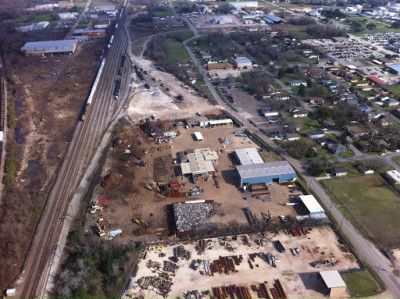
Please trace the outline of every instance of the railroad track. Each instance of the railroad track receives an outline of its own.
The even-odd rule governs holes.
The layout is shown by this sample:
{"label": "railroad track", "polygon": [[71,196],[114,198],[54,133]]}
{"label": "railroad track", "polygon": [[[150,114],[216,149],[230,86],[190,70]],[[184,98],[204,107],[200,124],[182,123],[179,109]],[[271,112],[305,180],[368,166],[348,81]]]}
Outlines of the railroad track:
{"label": "railroad track", "polygon": [[[27,256],[23,268],[23,280],[17,291],[19,297],[25,298],[42,297],[47,280],[46,270],[50,265],[51,257],[55,254],[63,223],[70,201],[98,147],[111,122],[122,109],[124,105],[122,100],[115,101],[112,93],[121,57],[125,50],[127,45],[124,26],[119,26],[114,33],[114,40],[108,53],[106,62],[92,104],[86,113],[86,120],[77,124],[70,146],[48,197]],[[121,25],[126,18],[122,16],[120,20]]]}

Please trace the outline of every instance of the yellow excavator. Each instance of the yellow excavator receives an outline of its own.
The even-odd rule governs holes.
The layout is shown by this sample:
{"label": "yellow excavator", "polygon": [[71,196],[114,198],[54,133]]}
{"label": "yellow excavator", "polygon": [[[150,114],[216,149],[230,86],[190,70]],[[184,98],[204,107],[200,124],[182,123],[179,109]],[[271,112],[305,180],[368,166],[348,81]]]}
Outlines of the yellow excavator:
{"label": "yellow excavator", "polygon": [[134,217],[133,222],[140,226],[144,227],[148,227],[148,223],[143,219],[141,218],[135,218]]}
{"label": "yellow excavator", "polygon": [[156,182],[152,181],[152,182],[146,185],[145,188],[152,191],[161,192],[159,186],[158,188],[158,184]]}

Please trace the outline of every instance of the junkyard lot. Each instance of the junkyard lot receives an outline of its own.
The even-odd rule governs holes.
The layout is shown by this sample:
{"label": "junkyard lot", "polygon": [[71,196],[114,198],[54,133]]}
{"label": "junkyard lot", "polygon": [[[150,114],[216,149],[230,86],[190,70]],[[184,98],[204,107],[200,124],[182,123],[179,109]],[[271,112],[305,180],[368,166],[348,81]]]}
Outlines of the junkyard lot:
{"label": "junkyard lot", "polygon": [[[237,285],[249,285],[267,281],[270,288],[274,279],[280,280],[289,298],[295,297],[316,298],[325,296],[322,281],[318,279],[317,271],[330,270],[337,270],[341,271],[358,267],[352,254],[344,252],[339,247],[336,235],[329,227],[315,228],[306,235],[294,237],[281,233],[277,235],[265,234],[264,244],[260,245],[254,242],[260,235],[249,235],[250,245],[244,245],[240,235],[235,242],[231,237],[208,239],[212,241],[206,246],[206,250],[201,254],[194,249],[198,242],[188,243],[182,243],[191,254],[191,259],[178,261],[179,268],[176,272],[176,277],[172,276],[173,285],[168,296],[174,298],[181,297],[186,290],[210,290],[214,287],[236,284]],[[127,293],[135,296],[154,297],[158,295],[152,290],[143,290],[133,284],[143,276],[152,276],[157,275],[145,266],[149,260],[160,262],[162,267],[163,263],[168,257],[173,256],[173,248],[181,244],[180,243],[167,246],[152,246],[147,250],[146,259],[140,260],[136,277],[132,279]],[[243,255],[243,262],[234,268],[239,272],[226,274],[217,273],[212,276],[201,275],[199,271],[205,271],[202,263],[196,271],[188,267],[194,259],[206,260],[211,261],[226,256],[234,255]],[[250,253],[266,253],[270,252],[280,260],[275,268],[271,267],[267,262],[257,256],[252,264],[256,267],[250,269],[248,261]],[[328,259],[336,265],[320,269],[312,267],[311,263]],[[286,253],[278,253],[270,241],[280,240],[286,249]],[[298,248],[300,253],[297,257],[290,253],[289,248]],[[230,252],[225,246],[227,244],[234,248]],[[166,257],[160,257],[159,253],[164,253]],[[255,293],[251,294],[256,297]]]}
{"label": "junkyard lot", "polygon": [[[258,147],[248,138],[235,137],[232,132],[238,128],[232,127],[226,127],[203,129],[198,127],[187,129],[179,128],[181,135],[167,144],[157,144],[144,134],[138,127],[126,129],[136,135],[135,140],[140,140],[141,145],[132,144],[131,149],[138,153],[148,150],[147,154],[141,154],[147,165],[143,167],[136,166],[137,158],[121,153],[124,149],[119,149],[120,153],[116,154],[117,149],[112,149],[109,154],[104,167],[102,177],[112,172],[116,172],[123,177],[130,176],[133,170],[135,176],[128,180],[134,186],[133,192],[121,194],[112,189],[105,191],[101,189],[92,197],[95,201],[105,195],[109,197],[110,207],[95,215],[90,223],[101,217],[108,217],[115,220],[112,229],[119,228],[128,232],[128,240],[133,236],[137,240],[136,232],[138,226],[131,221],[135,217],[140,217],[148,222],[150,228],[167,228],[167,220],[166,205],[186,200],[197,199],[213,200],[221,204],[219,212],[207,222],[223,226],[234,224],[247,225],[248,223],[243,211],[245,207],[249,206],[254,214],[261,220],[261,212],[266,214],[269,210],[274,218],[282,214],[293,216],[298,215],[292,206],[283,206],[288,201],[290,193],[287,187],[274,184],[270,185],[271,201],[263,201],[253,198],[247,193],[242,193],[237,187],[237,182],[234,172],[233,163],[228,156],[228,152],[232,152],[237,148]],[[224,150],[219,155],[218,165],[215,166],[221,187],[217,189],[211,176],[207,181],[200,180],[193,184],[184,176],[175,177],[173,160],[179,151],[189,151],[198,148],[208,147],[218,151],[224,147],[218,140],[219,137],[231,139],[233,144],[226,144]],[[145,189],[145,185],[157,179],[161,179],[170,183],[177,181],[181,184],[185,184],[183,191],[187,192],[191,187],[198,186],[204,190],[204,196],[193,198],[189,197],[179,198],[168,198],[161,194]],[[194,142],[192,133],[200,131],[204,137],[204,141]],[[114,160],[125,159],[125,167],[116,170]]]}

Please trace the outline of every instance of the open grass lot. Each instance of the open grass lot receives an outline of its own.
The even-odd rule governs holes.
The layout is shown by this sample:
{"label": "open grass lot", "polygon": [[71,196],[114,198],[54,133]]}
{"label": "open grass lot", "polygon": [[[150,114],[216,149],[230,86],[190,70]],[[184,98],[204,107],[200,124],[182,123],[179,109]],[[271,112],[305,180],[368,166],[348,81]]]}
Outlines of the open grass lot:
{"label": "open grass lot", "polygon": [[156,11],[154,14],[155,17],[162,17],[173,16],[173,14],[172,10],[169,10],[165,11]]}
{"label": "open grass lot", "polygon": [[353,273],[343,274],[342,276],[347,285],[349,291],[354,297],[363,298],[373,296],[378,294],[382,292],[382,288],[376,281],[372,275],[368,270],[364,270],[366,271]]}
{"label": "open grass lot", "polygon": [[38,15],[34,18],[33,22],[38,22],[47,21],[49,22],[53,20],[50,14],[44,14],[42,15]]}
{"label": "open grass lot", "polygon": [[361,176],[347,177],[322,181],[321,183],[331,197],[339,206],[345,215],[366,237],[373,237],[382,247],[395,246],[400,245],[400,236],[398,232],[398,228],[400,224],[400,219],[398,216],[398,209],[400,205],[400,198],[381,176],[376,174]]}
{"label": "open grass lot", "polygon": [[175,59],[179,61],[186,61],[190,59],[190,58],[186,50],[182,44],[182,43],[174,39],[167,38],[164,42],[167,56],[170,59]]}
{"label": "open grass lot", "polygon": [[386,88],[395,95],[398,96],[400,96],[400,86],[387,86]]}

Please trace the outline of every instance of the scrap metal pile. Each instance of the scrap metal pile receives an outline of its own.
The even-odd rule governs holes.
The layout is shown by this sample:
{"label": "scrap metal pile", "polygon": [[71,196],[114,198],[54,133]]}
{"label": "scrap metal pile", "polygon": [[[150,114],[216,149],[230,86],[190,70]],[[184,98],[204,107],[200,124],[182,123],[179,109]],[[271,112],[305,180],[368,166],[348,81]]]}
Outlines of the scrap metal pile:
{"label": "scrap metal pile", "polygon": [[211,217],[215,214],[214,203],[213,201],[192,201],[188,202],[184,202],[178,203],[173,204],[174,213],[176,222],[176,227],[178,232],[185,232],[190,231],[200,226],[205,221]]}

